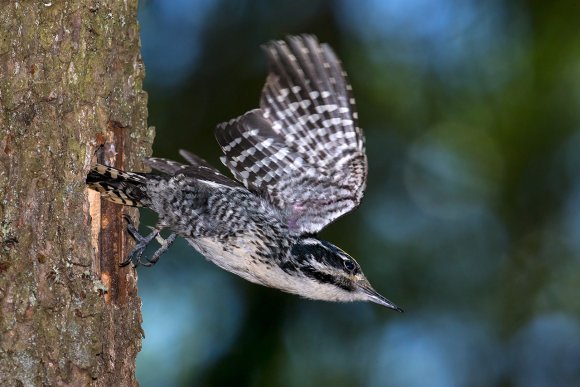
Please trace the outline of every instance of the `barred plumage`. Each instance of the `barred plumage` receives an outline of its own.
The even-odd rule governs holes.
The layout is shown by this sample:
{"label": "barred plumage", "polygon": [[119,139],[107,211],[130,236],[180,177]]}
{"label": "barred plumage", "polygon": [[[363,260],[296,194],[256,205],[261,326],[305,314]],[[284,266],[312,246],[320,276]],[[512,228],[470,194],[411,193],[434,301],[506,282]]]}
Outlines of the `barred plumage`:
{"label": "barred plumage", "polygon": [[296,234],[317,232],[341,215],[352,210],[360,203],[366,183],[367,163],[362,130],[357,126],[357,115],[351,89],[340,63],[328,45],[320,45],[314,36],[288,37],[288,42],[276,41],[264,46],[270,65],[270,72],[263,90],[259,109],[253,110],[240,117],[219,125],[216,129],[216,137],[224,153],[222,161],[248,189],[266,193],[270,201],[289,214],[291,227]]}
{"label": "barred plumage", "polygon": [[138,207],[142,207],[146,205],[148,201],[147,191],[143,189],[147,179],[146,175],[135,173],[122,171],[105,165],[97,164],[89,173],[86,179],[86,183],[90,188],[100,192],[102,197],[107,199],[112,202],[120,204]]}
{"label": "barred plumage", "polygon": [[[222,160],[238,181],[226,177],[204,160],[186,151],[180,152],[189,165],[165,159],[149,158],[145,163],[162,174],[158,175],[125,172],[97,164],[87,176],[88,187],[100,191],[105,199],[127,205],[149,207],[160,215],[158,224],[148,236],[140,236],[130,222],[127,230],[139,242],[124,264],[131,262],[152,265],[171,244],[177,235],[184,237],[192,246],[217,265],[250,281],[310,298],[333,301],[370,301],[396,310],[400,309],[373,289],[354,259],[334,245],[316,238],[314,234],[339,217],[359,205],[366,184],[367,164],[362,130],[357,126],[357,115],[350,86],[340,63],[328,45],[319,43],[314,36],[305,35],[272,42],[264,46],[270,69],[262,94],[259,108],[217,126],[215,136],[224,154]],[[160,241],[162,247],[148,260],[141,259],[145,246],[154,239]],[[164,241],[159,236],[159,231],[167,227],[174,233]]]}

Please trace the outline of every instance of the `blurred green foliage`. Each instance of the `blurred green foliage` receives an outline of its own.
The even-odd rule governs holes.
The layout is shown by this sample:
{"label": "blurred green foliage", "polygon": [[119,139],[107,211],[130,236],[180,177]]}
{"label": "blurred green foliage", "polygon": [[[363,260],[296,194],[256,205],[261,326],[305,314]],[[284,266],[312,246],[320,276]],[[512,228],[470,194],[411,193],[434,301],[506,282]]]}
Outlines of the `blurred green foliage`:
{"label": "blurred green foliage", "polygon": [[[461,1],[457,0],[269,1],[142,1],[140,18],[151,124],[157,127],[155,156],[177,158],[177,149],[186,148],[218,165],[219,149],[212,136],[215,125],[257,107],[267,68],[259,44],[291,34],[312,33],[333,46],[350,76],[367,142],[370,172],[367,192],[361,208],[326,229],[321,236],[336,243],[358,260],[376,289],[408,311],[401,316],[373,305],[324,303],[305,300],[245,282],[208,263],[183,242],[172,249],[153,270],[141,268],[139,286],[143,301],[146,338],[137,365],[141,386],[197,385],[276,386],[580,386],[580,3],[576,1]],[[153,216],[144,216],[144,222],[154,223]]]}

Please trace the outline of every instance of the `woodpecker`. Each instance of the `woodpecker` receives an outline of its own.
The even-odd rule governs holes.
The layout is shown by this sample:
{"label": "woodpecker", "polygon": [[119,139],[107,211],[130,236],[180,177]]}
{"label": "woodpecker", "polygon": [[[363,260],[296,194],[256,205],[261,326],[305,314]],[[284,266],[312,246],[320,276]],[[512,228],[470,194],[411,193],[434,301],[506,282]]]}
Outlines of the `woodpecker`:
{"label": "woodpecker", "polygon": [[[357,124],[357,113],[351,87],[340,62],[329,45],[319,43],[315,36],[299,35],[262,45],[269,63],[269,72],[261,96],[259,107],[216,127],[215,136],[223,152],[221,159],[236,179],[230,179],[201,158],[187,151],[179,151],[187,164],[160,158],[149,158],[144,161],[160,174],[128,172],[98,164],[91,169],[86,179],[89,188],[99,191],[103,198],[123,205],[150,208],[158,214],[158,222],[149,235],[141,236],[128,217],[127,231],[138,243],[121,266],[129,264],[151,266],[166,251],[178,235],[185,238],[192,247],[216,265],[249,281],[312,299],[331,301],[369,301],[399,311],[399,307],[375,291],[354,259],[335,245],[317,238],[316,234],[327,225],[358,206],[363,195],[367,178],[367,161],[363,131]],[[161,244],[150,260],[142,257],[144,248],[155,239]],[[166,239],[161,238],[160,232],[167,228],[173,233]]]}

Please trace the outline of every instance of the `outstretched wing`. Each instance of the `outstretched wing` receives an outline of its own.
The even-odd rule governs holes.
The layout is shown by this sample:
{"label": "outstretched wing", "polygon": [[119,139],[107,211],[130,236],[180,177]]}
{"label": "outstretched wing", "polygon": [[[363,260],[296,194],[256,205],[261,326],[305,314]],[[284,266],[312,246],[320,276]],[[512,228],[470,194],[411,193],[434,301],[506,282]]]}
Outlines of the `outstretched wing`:
{"label": "outstretched wing", "polygon": [[216,128],[216,137],[224,154],[222,161],[248,189],[264,194],[275,205],[287,212],[290,229],[297,233],[316,233],[340,216],[350,211],[360,203],[366,183],[367,165],[362,131],[357,125],[357,115],[350,87],[340,63],[328,45],[318,43],[316,37],[305,35],[272,42],[264,46],[269,62],[270,71],[262,93],[259,109],[253,110]]}

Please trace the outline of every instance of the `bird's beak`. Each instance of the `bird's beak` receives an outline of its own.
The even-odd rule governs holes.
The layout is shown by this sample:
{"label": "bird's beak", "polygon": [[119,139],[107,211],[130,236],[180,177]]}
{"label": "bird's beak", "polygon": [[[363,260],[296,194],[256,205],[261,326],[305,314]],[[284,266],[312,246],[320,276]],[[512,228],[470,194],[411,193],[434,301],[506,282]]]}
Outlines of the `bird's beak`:
{"label": "bird's beak", "polygon": [[403,312],[403,310],[393,303],[381,295],[376,291],[372,287],[367,281],[362,281],[357,284],[360,290],[367,296],[367,300],[386,307],[394,310],[398,312]]}

